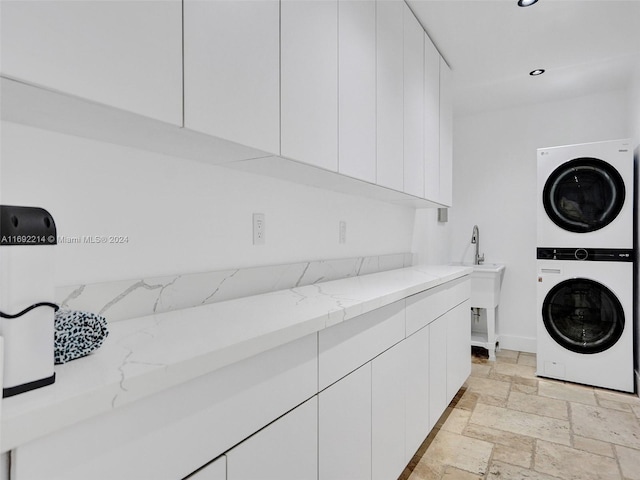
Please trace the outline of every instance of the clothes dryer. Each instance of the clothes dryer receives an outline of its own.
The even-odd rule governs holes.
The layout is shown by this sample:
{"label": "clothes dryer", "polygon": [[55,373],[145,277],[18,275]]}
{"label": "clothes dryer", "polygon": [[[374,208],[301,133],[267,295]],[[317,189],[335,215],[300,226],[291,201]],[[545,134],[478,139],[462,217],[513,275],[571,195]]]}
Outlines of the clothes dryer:
{"label": "clothes dryer", "polygon": [[634,392],[633,327],[633,253],[632,249],[538,248],[537,319],[537,375],[562,380],[628,392]]}
{"label": "clothes dryer", "polygon": [[537,247],[550,247],[633,248],[633,153],[630,140],[611,141],[538,149],[537,188]]}

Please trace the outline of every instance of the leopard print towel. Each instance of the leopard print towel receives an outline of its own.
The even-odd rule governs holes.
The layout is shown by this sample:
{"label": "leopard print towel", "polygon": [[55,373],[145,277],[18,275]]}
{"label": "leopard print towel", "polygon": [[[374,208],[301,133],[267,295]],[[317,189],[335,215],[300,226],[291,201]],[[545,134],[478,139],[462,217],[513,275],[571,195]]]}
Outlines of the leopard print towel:
{"label": "leopard print towel", "polygon": [[55,312],[54,322],[55,326],[54,359],[56,364],[62,364],[75,359],[88,355],[100,347],[108,335],[107,323],[105,317],[88,312],[69,310],[59,310]]}

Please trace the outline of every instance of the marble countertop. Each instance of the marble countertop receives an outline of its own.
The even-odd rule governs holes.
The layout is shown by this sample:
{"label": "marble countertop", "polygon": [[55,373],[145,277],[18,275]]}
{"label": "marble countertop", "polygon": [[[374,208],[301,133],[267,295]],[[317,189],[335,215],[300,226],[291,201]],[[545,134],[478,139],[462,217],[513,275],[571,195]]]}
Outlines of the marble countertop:
{"label": "marble countertop", "polygon": [[465,266],[415,266],[405,268],[300,287],[117,322],[109,325],[110,334],[101,348],[91,355],[56,367],[56,381],[53,385],[5,399],[2,403],[0,452],[4,452],[37,438],[78,422],[112,410],[149,395],[157,393],[225,366],[318,331],[404,298],[471,273],[472,269]]}

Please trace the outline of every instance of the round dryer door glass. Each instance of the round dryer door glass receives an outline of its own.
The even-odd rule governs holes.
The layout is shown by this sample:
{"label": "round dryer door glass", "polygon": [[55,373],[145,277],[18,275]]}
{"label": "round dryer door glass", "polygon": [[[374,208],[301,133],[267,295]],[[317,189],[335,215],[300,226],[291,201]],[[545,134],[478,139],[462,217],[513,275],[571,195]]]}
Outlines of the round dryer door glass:
{"label": "round dryer door glass", "polygon": [[552,172],[546,182],[543,192],[543,202],[546,213],[553,222],[564,230],[581,233],[591,232],[603,228],[616,218],[622,208],[625,197],[625,188],[623,180],[618,171],[609,164],[601,160],[593,158],[578,158],[565,163]]}
{"label": "round dryer door glass", "polygon": [[622,306],[616,296],[604,285],[589,279],[578,278],[564,281],[553,287],[544,300],[542,313],[544,325],[551,336],[558,344],[573,352],[588,354],[598,353],[608,349],[616,343],[622,335],[625,321]]}

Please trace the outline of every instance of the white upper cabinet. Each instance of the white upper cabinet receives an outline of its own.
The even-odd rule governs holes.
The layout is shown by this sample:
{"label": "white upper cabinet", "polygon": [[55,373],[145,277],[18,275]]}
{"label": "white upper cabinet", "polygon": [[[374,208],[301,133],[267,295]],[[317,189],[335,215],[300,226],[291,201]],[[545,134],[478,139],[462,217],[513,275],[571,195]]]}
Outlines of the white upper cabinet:
{"label": "white upper cabinet", "polygon": [[440,139],[440,56],[431,40],[425,33],[424,38],[424,142],[425,198],[437,202],[440,197],[440,151],[439,147]]}
{"label": "white upper cabinet", "polygon": [[1,41],[2,74],[20,80],[178,125],[182,125],[182,2],[178,0],[128,1],[61,1],[55,0],[33,1],[2,0]]}
{"label": "white upper cabinet", "polygon": [[338,0],[282,0],[281,5],[281,154],[285,157],[334,171],[338,169]]}
{"label": "white upper cabinet", "polygon": [[184,85],[185,127],[275,154],[280,153],[280,42],[280,8],[278,0],[184,0]]}
{"label": "white upper cabinet", "polygon": [[420,197],[424,197],[424,166],[423,143],[424,134],[423,119],[424,102],[423,98],[424,84],[424,30],[407,5],[404,4],[404,139],[404,192]]}
{"label": "white upper cabinet", "polygon": [[451,70],[441,57],[440,59],[440,130],[439,134],[440,142],[440,192],[439,199],[441,203],[447,206],[452,206],[453,158],[453,117],[451,83]]}
{"label": "white upper cabinet", "polygon": [[376,21],[377,25],[377,179],[376,184],[403,192],[404,179],[403,158],[404,141],[403,126],[404,92],[403,71],[404,67],[403,56],[403,20],[405,3],[401,0],[378,0]]}
{"label": "white upper cabinet", "polygon": [[376,7],[375,0],[339,0],[339,38],[338,42],[339,50],[339,172],[372,183],[376,181]]}

